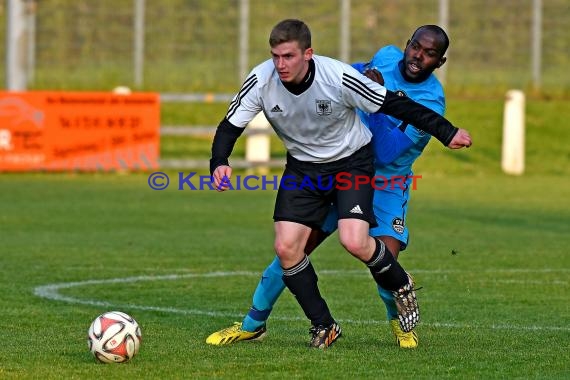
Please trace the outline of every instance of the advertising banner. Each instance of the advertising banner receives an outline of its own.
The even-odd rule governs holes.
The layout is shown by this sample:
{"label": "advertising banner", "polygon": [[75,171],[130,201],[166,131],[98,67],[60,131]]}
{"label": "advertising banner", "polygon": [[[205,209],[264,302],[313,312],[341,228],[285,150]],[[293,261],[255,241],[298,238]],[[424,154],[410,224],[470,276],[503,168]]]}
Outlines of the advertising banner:
{"label": "advertising banner", "polygon": [[146,93],[116,94],[109,92],[71,92],[32,91],[28,92],[0,92],[0,171],[66,171],[70,170],[85,171],[142,170],[158,168],[160,132],[160,104],[159,95],[155,93]]}

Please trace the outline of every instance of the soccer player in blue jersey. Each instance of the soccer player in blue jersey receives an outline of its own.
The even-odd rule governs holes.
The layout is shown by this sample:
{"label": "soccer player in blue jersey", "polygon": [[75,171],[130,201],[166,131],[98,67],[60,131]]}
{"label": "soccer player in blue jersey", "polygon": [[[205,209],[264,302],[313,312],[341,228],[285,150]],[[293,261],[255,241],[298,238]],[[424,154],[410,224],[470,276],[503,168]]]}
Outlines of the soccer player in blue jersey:
{"label": "soccer player in blue jersey", "polygon": [[[374,198],[374,211],[378,225],[369,230],[370,235],[380,239],[397,260],[400,251],[405,249],[408,243],[408,230],[405,222],[410,189],[413,179],[412,165],[421,154],[430,139],[430,135],[393,117],[377,113],[372,115],[359,110],[359,116],[372,132],[372,143],[374,147],[376,184]],[[387,46],[380,49],[370,62],[353,64],[355,68],[399,95],[408,97],[440,114],[444,114],[445,102],[443,88],[432,72],[446,63],[445,53],[450,42],[445,32],[437,25],[425,25],[418,28],[407,43],[404,52],[394,46]],[[207,338],[206,342],[215,345],[225,345],[244,340],[260,340],[266,335],[266,322],[277,299],[285,288],[282,269],[277,258],[266,268],[254,293],[252,307],[242,322],[214,333]],[[377,285],[380,296],[386,306],[388,319],[398,345],[403,348],[415,348],[418,344],[418,338],[415,331],[404,332],[398,321],[398,312],[393,293]],[[310,253],[328,236],[337,229],[338,212],[333,206],[320,230],[314,228],[305,247],[306,254]]]}

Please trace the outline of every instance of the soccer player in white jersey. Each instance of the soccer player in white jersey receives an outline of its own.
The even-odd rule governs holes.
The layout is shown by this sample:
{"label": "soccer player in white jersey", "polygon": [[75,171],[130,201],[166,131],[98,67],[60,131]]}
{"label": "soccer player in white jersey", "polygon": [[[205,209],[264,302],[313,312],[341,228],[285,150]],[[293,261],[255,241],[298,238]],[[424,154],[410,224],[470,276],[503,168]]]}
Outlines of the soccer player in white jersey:
{"label": "soccer player in white jersey", "polygon": [[[371,120],[368,114],[361,113],[361,117],[373,132],[373,140],[377,181],[374,197],[374,209],[378,226],[370,229],[370,235],[382,240],[396,259],[401,251],[408,246],[409,235],[406,220],[412,177],[412,165],[421,154],[429,141],[431,136],[403,123],[396,119],[380,114],[373,115]],[[442,66],[446,60],[445,53],[449,45],[449,38],[443,29],[436,25],[424,25],[416,29],[408,41],[404,52],[392,44],[379,49],[370,62],[353,64],[354,67],[387,88],[403,96],[407,96],[441,114],[445,112],[445,99],[442,86],[433,74],[434,70]],[[246,340],[258,340],[264,337],[266,330],[266,323],[275,303],[285,287],[279,261],[276,257],[271,264],[264,270],[253,296],[251,308],[242,321],[212,334],[207,338],[206,342],[215,345],[223,345]],[[387,316],[397,344],[403,348],[415,348],[418,344],[418,337],[415,331],[405,332],[401,330],[397,317],[397,309],[391,293],[378,286],[378,290],[387,310]],[[337,214],[333,207],[322,227],[313,231],[305,250],[308,255],[327,237],[336,230]],[[401,179],[401,183],[395,185],[390,181],[395,178]]]}
{"label": "soccer player in white jersey", "polygon": [[229,189],[232,171],[228,159],[236,141],[246,126],[258,112],[263,111],[275,131],[285,144],[288,154],[282,182],[277,194],[274,213],[275,240],[274,247],[282,269],[284,283],[294,295],[312,325],[310,347],[327,348],[340,336],[341,332],[318,288],[316,274],[304,250],[312,229],[323,225],[332,202],[338,214],[339,240],[346,250],[367,265],[377,285],[391,292],[396,303],[400,327],[405,332],[411,331],[420,319],[412,280],[381,241],[368,235],[369,226],[376,226],[373,208],[373,187],[369,180],[374,176],[373,155],[370,132],[357,115],[357,109],[370,113],[381,112],[413,125],[435,137],[448,147],[455,149],[471,146],[471,139],[467,131],[456,128],[448,121],[435,112],[407,98],[399,96],[361,74],[351,66],[330,58],[313,54],[310,32],[306,24],[299,20],[287,19],[273,27],[269,40],[272,58],[254,68],[230,104],[228,112],[218,127],[213,141],[210,168],[214,184],[219,191]]}

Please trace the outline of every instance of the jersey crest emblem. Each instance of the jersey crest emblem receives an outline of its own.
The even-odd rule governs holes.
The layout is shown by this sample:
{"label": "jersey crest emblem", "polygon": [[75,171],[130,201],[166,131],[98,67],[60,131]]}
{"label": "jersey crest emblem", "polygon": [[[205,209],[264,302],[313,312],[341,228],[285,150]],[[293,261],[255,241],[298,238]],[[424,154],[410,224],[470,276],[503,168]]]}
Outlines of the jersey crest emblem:
{"label": "jersey crest emblem", "polygon": [[392,222],[392,227],[395,232],[399,234],[403,234],[405,226],[404,221],[403,219],[399,218],[394,218]]}
{"label": "jersey crest emblem", "polygon": [[322,116],[324,116],[332,114],[332,104],[331,100],[316,100],[316,111],[317,115]]}
{"label": "jersey crest emblem", "polygon": [[397,96],[403,97],[407,97],[407,94],[402,90],[396,90],[395,93]]}

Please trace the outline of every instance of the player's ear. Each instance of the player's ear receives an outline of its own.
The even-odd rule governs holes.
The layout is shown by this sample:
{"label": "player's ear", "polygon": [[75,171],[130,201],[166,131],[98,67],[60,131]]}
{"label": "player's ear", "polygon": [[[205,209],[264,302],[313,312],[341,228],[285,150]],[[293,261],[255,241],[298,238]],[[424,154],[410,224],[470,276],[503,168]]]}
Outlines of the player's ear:
{"label": "player's ear", "polygon": [[447,59],[446,57],[442,57],[439,61],[437,67],[438,68],[439,68],[444,65]]}
{"label": "player's ear", "polygon": [[310,61],[308,60],[312,59],[313,53],[313,48],[311,47],[309,48],[307,48],[304,53],[304,58],[306,61]]}

